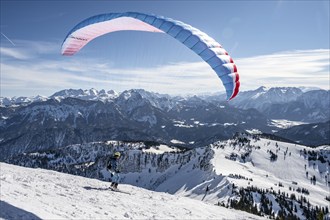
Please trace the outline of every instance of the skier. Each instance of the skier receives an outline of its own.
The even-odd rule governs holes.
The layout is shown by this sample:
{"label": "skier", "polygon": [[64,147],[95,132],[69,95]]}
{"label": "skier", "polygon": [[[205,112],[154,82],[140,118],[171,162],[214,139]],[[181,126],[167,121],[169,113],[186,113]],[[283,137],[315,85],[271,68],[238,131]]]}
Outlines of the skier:
{"label": "skier", "polygon": [[119,163],[119,159],[121,155],[120,152],[115,152],[113,156],[111,156],[108,162],[107,166],[107,170],[110,172],[111,176],[111,186],[113,189],[117,189],[119,181],[120,181],[120,177],[119,172],[120,174]]}

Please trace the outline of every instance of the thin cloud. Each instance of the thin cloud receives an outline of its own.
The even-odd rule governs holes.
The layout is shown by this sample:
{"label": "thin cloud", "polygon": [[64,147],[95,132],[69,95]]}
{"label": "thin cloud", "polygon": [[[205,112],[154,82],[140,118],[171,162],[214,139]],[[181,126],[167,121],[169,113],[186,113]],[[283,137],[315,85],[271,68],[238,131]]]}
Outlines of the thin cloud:
{"label": "thin cloud", "polygon": [[21,49],[16,48],[12,48],[0,47],[0,49],[1,57],[5,58],[6,57],[12,58],[20,60],[25,60],[29,59],[28,53],[25,52],[20,50]]}
{"label": "thin cloud", "polygon": [[[89,58],[80,59],[82,58],[71,57],[70,59],[59,56],[55,59],[35,59],[34,62],[11,62],[7,59],[2,59],[1,68],[1,88],[3,96],[7,96],[20,95],[14,93],[28,91],[29,95],[50,95],[60,89],[75,88],[87,89],[92,87],[98,89],[113,89],[117,91],[134,88],[143,88],[147,90],[163,93],[174,94],[195,94],[211,92],[224,92],[223,86],[220,80],[214,72],[205,62],[183,63],[172,63],[167,65],[149,68],[115,68],[112,63],[104,60]],[[246,90],[255,89],[261,86],[276,86],[280,87],[289,86],[300,86],[317,87],[325,89],[329,89],[329,49],[323,49],[321,50],[289,51],[268,55],[237,59],[235,59],[239,71],[241,83],[241,90]],[[17,50],[6,50],[9,48],[2,48],[1,53],[5,53],[8,56],[19,58],[26,58],[23,53],[13,53]],[[59,54],[53,44],[44,44],[49,46],[47,50]],[[37,49],[37,54],[45,52]],[[30,91],[32,87],[35,91]]]}
{"label": "thin cloud", "polygon": [[42,59],[42,56],[47,55],[51,55],[58,54],[60,50],[58,43],[50,42],[44,42],[42,41],[38,42],[22,40],[15,40],[15,47],[2,46],[0,49],[1,55],[3,59],[8,59],[12,58],[16,59],[23,60]]}
{"label": "thin cloud", "polygon": [[330,50],[326,49],[321,49],[319,50],[304,50],[290,51],[268,55],[238,59],[236,61],[242,83],[242,90],[245,90],[258,87],[262,85],[269,86],[298,86],[296,85],[305,86],[311,86],[325,89],[329,89],[329,56]]}

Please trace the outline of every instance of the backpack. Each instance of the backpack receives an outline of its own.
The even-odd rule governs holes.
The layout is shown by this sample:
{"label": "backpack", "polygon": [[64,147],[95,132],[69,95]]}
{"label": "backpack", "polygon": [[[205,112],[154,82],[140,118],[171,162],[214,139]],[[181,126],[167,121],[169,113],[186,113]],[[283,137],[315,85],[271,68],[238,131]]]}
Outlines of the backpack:
{"label": "backpack", "polygon": [[110,170],[117,170],[118,166],[118,162],[116,158],[115,157],[111,157],[109,161],[108,160],[107,169]]}
{"label": "backpack", "polygon": [[110,170],[111,170],[112,166],[110,160],[107,165],[107,169]]}

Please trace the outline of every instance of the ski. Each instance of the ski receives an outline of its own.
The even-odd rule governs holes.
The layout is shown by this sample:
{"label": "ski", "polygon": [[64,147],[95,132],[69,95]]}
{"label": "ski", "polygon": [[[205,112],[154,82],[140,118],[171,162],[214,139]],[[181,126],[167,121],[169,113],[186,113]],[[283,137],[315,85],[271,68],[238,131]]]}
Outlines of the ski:
{"label": "ski", "polygon": [[132,195],[128,192],[117,189],[113,188],[114,187],[109,187],[109,189],[115,192],[123,193],[125,194]]}

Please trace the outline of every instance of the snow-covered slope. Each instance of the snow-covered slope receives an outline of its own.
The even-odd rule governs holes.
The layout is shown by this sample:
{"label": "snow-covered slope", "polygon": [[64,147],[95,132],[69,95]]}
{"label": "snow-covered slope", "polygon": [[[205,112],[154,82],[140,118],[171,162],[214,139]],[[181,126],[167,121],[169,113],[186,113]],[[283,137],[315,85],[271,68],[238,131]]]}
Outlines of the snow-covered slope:
{"label": "snow-covered slope", "polygon": [[[251,212],[252,207],[255,214],[286,218],[292,217],[302,219],[308,219],[323,213],[318,213],[321,208],[324,214],[329,213],[330,165],[330,146],[322,146],[315,148],[268,139],[259,135],[237,134],[235,138],[225,141],[217,141],[210,145],[189,150],[182,150],[164,145],[156,146],[128,142],[111,141],[72,145],[62,149],[36,153],[24,154],[10,162],[31,167],[41,167],[102,180],[107,180],[110,174],[105,170],[106,159],[115,151],[122,151],[121,170],[122,183],[132,185],[161,193],[167,193],[177,196],[184,196],[196,200]],[[239,202],[244,203],[243,207]]]}
{"label": "snow-covered slope", "polygon": [[[325,199],[325,195],[329,195],[330,186],[328,182],[330,175],[330,167],[329,160],[318,159],[321,155],[325,158],[330,158],[330,146],[325,146],[313,149],[304,146],[287,143],[262,138],[249,141],[249,144],[240,145],[231,140],[224,142],[219,142],[214,144],[213,148],[215,152],[212,162],[214,166],[215,170],[218,175],[224,175],[229,177],[229,181],[240,187],[244,187],[253,186],[258,188],[284,192],[290,194],[295,194],[297,198],[302,195],[306,196],[311,204],[321,206],[329,205]],[[297,192],[298,187],[308,189],[309,194],[305,194]],[[316,176],[316,184],[311,183],[311,177]],[[277,156],[272,161],[271,157],[272,153]]]}
{"label": "snow-covered slope", "polygon": [[[165,174],[163,172],[164,180],[154,190],[178,195],[182,195],[199,200],[205,201],[211,204],[220,204],[232,206],[232,201],[242,200],[242,196],[238,193],[243,189],[252,196],[250,201],[252,206],[260,212],[266,213],[264,207],[268,205],[260,198],[265,197],[272,203],[268,207],[276,217],[282,212],[287,219],[291,214],[300,219],[306,219],[309,214],[304,207],[310,206],[317,207],[329,207],[329,202],[326,197],[330,198],[330,173],[330,146],[324,146],[312,149],[301,145],[292,144],[263,138],[242,135],[233,140],[215,142],[208,148],[199,148],[195,150],[197,156],[179,170],[174,166],[168,169]],[[158,176],[162,176],[158,173],[146,173],[136,173],[133,179],[146,180]],[[200,166],[200,168],[195,168],[197,164],[206,164],[210,158],[210,164]],[[300,204],[298,200],[306,200],[305,203]],[[144,184],[139,182],[134,184]],[[315,177],[315,181],[311,180]]]}
{"label": "snow-covered slope", "polygon": [[115,192],[108,189],[109,183],[98,180],[80,177],[47,170],[26,168],[0,163],[1,169],[0,179],[1,183],[0,219],[262,219],[247,213],[213,205],[184,197],[150,191],[140,188],[127,185],[119,185],[122,190],[131,194],[131,195],[119,192]]}

